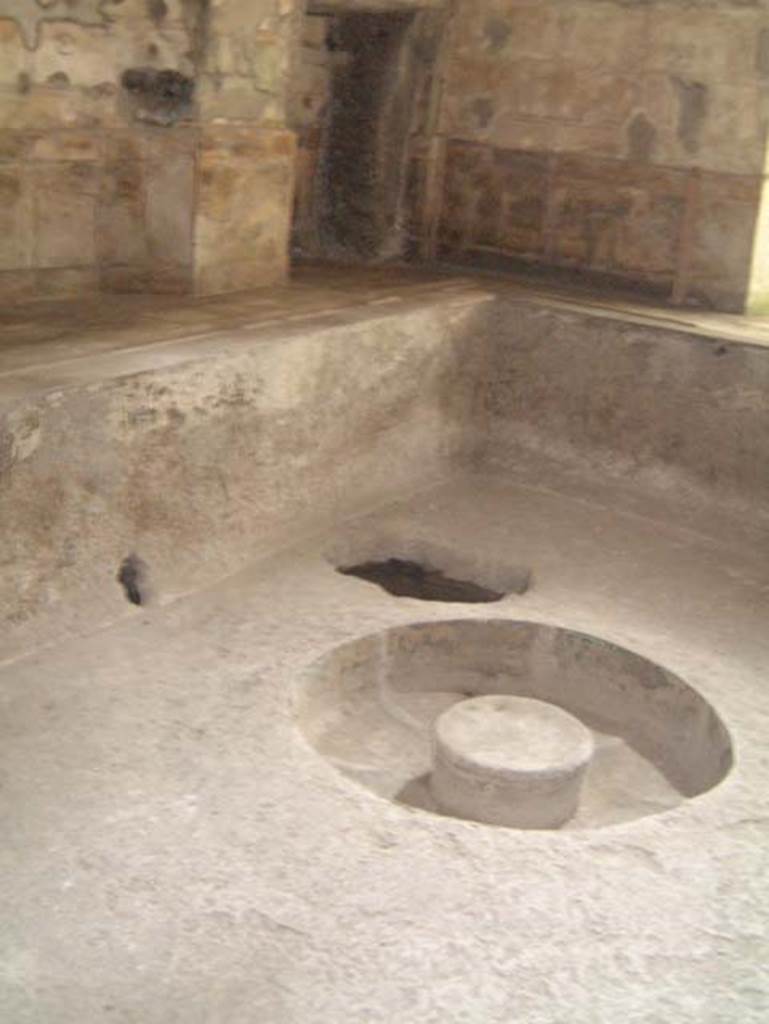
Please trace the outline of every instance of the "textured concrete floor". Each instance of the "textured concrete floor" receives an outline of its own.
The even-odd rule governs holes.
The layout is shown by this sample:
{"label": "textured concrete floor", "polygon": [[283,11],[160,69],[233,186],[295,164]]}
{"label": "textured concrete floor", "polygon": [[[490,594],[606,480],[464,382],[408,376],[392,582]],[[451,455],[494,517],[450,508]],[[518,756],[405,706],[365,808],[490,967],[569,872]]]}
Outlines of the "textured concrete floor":
{"label": "textured concrete floor", "polygon": [[[424,537],[482,559],[499,557],[533,566],[533,589],[494,606],[444,606],[391,597],[369,583],[335,574],[325,557],[341,540],[326,536],[271,558],[209,590],[161,608],[138,609],[121,625],[8,665],[0,677],[2,789],[0,1020],[13,1024],[375,1024],[513,1024],[696,1024],[758,1024],[769,1017],[766,925],[769,758],[766,753],[769,578],[767,546],[740,525],[687,514],[684,528],[666,508],[523,465],[505,486],[486,478],[461,479],[348,526],[354,536],[400,533]],[[397,624],[450,617],[530,619],[594,633],[666,665],[707,696],[729,727],[737,755],[733,772],[718,788],[665,814],[606,829],[558,834],[520,833],[435,817],[383,800],[342,777],[308,745],[297,729],[292,710],[306,665],[338,643]]]}

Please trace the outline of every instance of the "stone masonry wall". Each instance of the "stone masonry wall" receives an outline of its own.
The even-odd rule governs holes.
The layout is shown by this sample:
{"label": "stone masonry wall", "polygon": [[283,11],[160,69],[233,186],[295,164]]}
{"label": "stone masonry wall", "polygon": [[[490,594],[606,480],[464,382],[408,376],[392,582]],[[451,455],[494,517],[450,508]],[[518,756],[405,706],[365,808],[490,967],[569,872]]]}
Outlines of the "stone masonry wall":
{"label": "stone masonry wall", "polygon": [[514,260],[604,274],[684,300],[709,302],[723,308],[743,310],[750,273],[755,224],[763,183],[769,87],[769,14],[762,4],[711,0],[488,0],[457,0],[440,130],[445,140],[445,187],[439,251],[447,259]]}
{"label": "stone masonry wall", "polygon": [[293,166],[293,139],[285,128],[285,96],[295,17],[294,0],[0,0],[0,300],[79,295],[100,289],[207,293],[274,282],[286,276]]}
{"label": "stone masonry wall", "polygon": [[[453,261],[520,262],[601,274],[669,296],[738,310],[767,305],[769,268],[755,224],[769,222],[769,203],[762,204],[769,97],[769,4],[726,0],[455,0],[450,46],[443,45],[443,22],[436,12],[419,14],[413,44],[425,64],[410,136],[403,214],[408,251]],[[208,293],[270,284],[287,276],[295,168],[294,128],[300,139],[298,221],[300,234],[317,168],[314,145],[326,93],[323,55],[309,79],[298,41],[305,5],[298,0],[0,0],[0,300],[79,295],[100,289]],[[342,13],[441,7],[443,0],[332,0],[314,3],[306,25]],[[436,82],[443,83],[440,122],[436,125]],[[310,105],[297,113],[296,98]]]}
{"label": "stone masonry wall", "polygon": [[[178,261],[174,248],[179,242],[167,238],[168,214],[146,200],[164,189],[162,178],[170,173],[167,161],[161,160],[150,128],[135,121],[121,86],[120,74],[129,67],[165,68],[192,73],[191,45],[195,15],[192,5],[179,0],[125,0],[121,3],[87,0],[0,0],[0,298],[53,297],[95,291],[111,273],[147,272],[152,265],[174,267]],[[167,132],[159,136],[167,149]]]}
{"label": "stone masonry wall", "polygon": [[194,234],[194,291],[207,294],[272,284],[287,277],[295,153],[294,134],[286,129],[287,100],[301,3],[296,0],[207,0],[197,86],[199,131],[197,150]]}

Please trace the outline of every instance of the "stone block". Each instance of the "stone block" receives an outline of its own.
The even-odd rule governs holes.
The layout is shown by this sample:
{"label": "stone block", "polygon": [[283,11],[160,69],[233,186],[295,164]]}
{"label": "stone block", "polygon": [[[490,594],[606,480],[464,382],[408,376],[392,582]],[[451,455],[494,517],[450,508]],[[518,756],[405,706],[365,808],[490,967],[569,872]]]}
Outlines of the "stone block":
{"label": "stone block", "polygon": [[114,17],[106,28],[77,24],[73,20],[44,22],[41,28],[39,45],[34,54],[34,77],[39,84],[57,83],[59,87],[88,88],[113,86],[113,94],[121,71],[128,67],[151,66],[175,68],[189,73],[193,70],[190,58],[193,25],[187,26],[181,21],[164,17],[160,26],[147,17],[146,6],[140,16],[132,15],[123,6],[119,17]]}
{"label": "stone block", "polygon": [[4,302],[27,302],[40,299],[69,299],[87,295],[96,295],[99,287],[99,278],[96,267],[88,267],[43,269],[31,267],[23,270],[11,271],[0,271],[0,298]]}
{"label": "stone block", "polygon": [[556,262],[580,268],[632,276],[636,280],[657,284],[671,282],[675,271],[687,177],[684,173],[618,161],[600,160],[574,156],[561,156],[556,160],[550,200],[552,221],[552,254]]}
{"label": "stone block", "polygon": [[514,5],[458,4],[453,31],[458,52],[482,52],[497,60],[507,60],[522,56],[541,58],[553,58],[559,51],[559,13],[555,6],[548,4],[536,4],[532,2]]}
{"label": "stone block", "polygon": [[7,303],[25,302],[35,298],[36,276],[34,270],[30,268],[11,270],[0,269],[0,301]]}
{"label": "stone block", "polygon": [[442,132],[451,138],[480,139],[488,137],[493,129],[493,120],[500,112],[508,110],[511,105],[499,102],[506,93],[503,63],[483,56],[464,56],[460,54],[452,58],[447,71],[448,79],[441,114]]}
{"label": "stone block", "polygon": [[245,35],[250,32],[273,31],[277,28],[279,20],[284,13],[278,0],[212,0],[209,6],[208,19],[209,31],[216,35],[240,34]]}
{"label": "stone block", "polygon": [[285,253],[291,196],[291,170],[284,161],[250,166],[245,163],[212,165],[200,171],[198,182],[198,203],[196,211],[195,242],[196,261],[203,265],[214,263],[241,263],[253,258],[258,248],[268,260],[285,267]]}
{"label": "stone block", "polygon": [[[628,119],[639,104],[641,96],[639,84],[636,77],[601,68],[582,67],[562,62],[549,68],[542,86],[542,98],[537,104],[538,109],[529,111],[521,105],[522,112],[538,113],[562,121],[572,121],[576,126],[596,123],[621,125]],[[518,86],[523,95],[527,89],[525,77]],[[542,101],[546,106],[540,107]]]}
{"label": "stone block", "polygon": [[105,164],[101,178],[97,215],[97,247],[99,263],[104,266],[121,265],[146,265],[148,258],[147,235],[145,225],[144,192],[144,164],[137,160]]}
{"label": "stone block", "polygon": [[103,160],[103,140],[101,130],[88,131],[84,129],[75,129],[59,128],[42,135],[30,137],[27,158],[33,162],[40,161],[95,162]]}
{"label": "stone block", "polygon": [[30,167],[29,174],[33,190],[34,212],[34,264],[40,267],[73,267],[96,264],[96,210],[99,185],[99,171],[92,163],[81,162],[37,164]]}
{"label": "stone block", "polygon": [[31,197],[27,178],[21,165],[0,164],[0,270],[13,270],[30,266],[32,259],[32,247],[31,242],[33,233]]}
{"label": "stone block", "polygon": [[765,155],[765,102],[759,82],[735,85],[717,82],[704,83],[691,76],[680,76],[655,73],[644,76],[640,104],[655,132],[655,162],[672,166],[693,167],[715,172],[753,175],[763,173]]}
{"label": "stone block", "polygon": [[224,76],[220,75],[202,74],[197,79],[196,95],[200,114],[204,120],[241,121],[275,126],[283,123],[285,112],[285,99],[282,93],[261,92],[255,87],[252,79],[230,75]]}
{"label": "stone block", "polygon": [[147,242],[153,274],[157,277],[161,268],[168,270],[182,267],[191,268],[194,207],[195,203],[195,157],[197,130],[176,128],[158,133],[157,141],[145,163],[145,207]]}
{"label": "stone block", "polygon": [[0,88],[23,91],[30,69],[30,62],[29,52],[20,43],[19,33],[15,24],[8,19],[0,19]]}
{"label": "stone block", "polygon": [[746,177],[723,174],[706,173],[701,175],[697,192],[690,259],[691,291],[721,308],[743,312],[749,285],[757,216],[761,200],[763,181],[762,176]]}
{"label": "stone block", "polygon": [[613,124],[620,127],[640,104],[641,90],[636,79],[613,70],[585,67],[558,61],[541,61],[522,58],[513,62],[496,62],[500,66],[483,68],[478,62],[465,64],[459,71],[455,70],[445,129],[451,135],[496,143],[500,141],[498,133],[502,119],[517,121],[534,119],[551,124],[556,135],[561,126],[569,125],[574,135],[594,124]]}
{"label": "stone block", "polygon": [[164,265],[154,264],[150,267],[147,288],[152,294],[163,294],[186,295],[191,294],[194,290],[194,269],[191,261],[183,265]]}
{"label": "stone block", "polygon": [[[489,208],[488,193],[481,198],[478,209],[481,215],[486,208],[487,217],[479,216],[477,239],[483,243],[484,237],[491,238],[495,233],[499,243],[506,252],[538,256],[542,251],[548,169],[548,157],[543,154],[532,154],[496,149],[493,156],[493,180],[492,193],[502,197],[498,216]],[[492,217],[496,218],[497,228],[492,227]],[[484,232],[484,222],[487,226]]]}
{"label": "stone block", "polygon": [[100,267],[100,284],[102,291],[120,293],[145,293],[150,290],[151,282],[151,275],[147,263],[136,266],[114,265]]}
{"label": "stone block", "polygon": [[111,123],[112,113],[108,108],[110,99],[100,95],[77,93],[73,90],[65,92],[33,87],[30,92],[22,96],[17,93],[0,93],[0,160],[25,160],[30,158],[32,148],[41,140],[54,137],[44,152],[51,152],[59,138],[70,139],[82,131],[91,135],[98,135],[103,125]]}
{"label": "stone block", "polygon": [[566,122],[558,122],[552,124],[550,149],[554,152],[589,155],[593,157],[620,158],[626,155],[625,151],[627,144],[625,131],[616,123],[593,123],[577,121],[572,123]]}
{"label": "stone block", "polygon": [[256,249],[248,260],[230,263],[216,263],[208,265],[195,265],[193,290],[199,295],[209,295],[260,288],[281,283],[285,280],[287,269],[285,262],[269,258],[271,250],[258,252]]}
{"label": "stone block", "polygon": [[235,159],[244,159],[251,161],[279,158],[292,159],[295,151],[295,140],[292,132],[285,130],[264,130],[248,125],[213,124],[201,125],[199,139],[200,167],[212,166],[218,163]]}
{"label": "stone block", "polygon": [[35,271],[35,283],[34,298],[43,297],[53,299],[68,299],[97,294],[99,288],[99,274],[95,264],[90,266],[58,268],[40,268]]}
{"label": "stone block", "polygon": [[711,88],[709,96],[708,113],[702,129],[702,159],[700,164],[704,169],[739,174],[757,175],[763,173],[766,159],[767,129],[767,99],[760,83],[756,82],[741,84],[718,83]]}
{"label": "stone block", "polygon": [[[331,96],[331,68],[326,64],[307,61],[303,56],[296,70],[294,83],[288,95],[288,115],[291,126],[296,130],[304,129],[307,134],[318,134],[322,128],[324,112],[329,104]],[[302,55],[311,51],[304,49]]]}
{"label": "stone block", "polygon": [[[562,136],[564,127],[547,118],[526,118],[504,111],[496,115],[494,122],[494,143],[497,148],[524,151],[547,152],[556,148],[557,142]],[[580,129],[580,141],[588,133]]]}
{"label": "stone block", "polygon": [[500,99],[500,109],[512,112],[519,116],[548,118],[560,116],[558,108],[562,101],[562,83],[564,76],[560,63],[555,61],[546,62],[522,58],[505,66],[503,77],[503,89]]}
{"label": "stone block", "polygon": [[327,55],[327,37],[330,20],[329,16],[315,15],[309,15],[302,18],[301,33],[302,46],[321,51]]}
{"label": "stone block", "polygon": [[726,11],[715,6],[699,5],[695,12],[688,6],[656,4],[649,13],[649,44],[646,64],[649,69],[675,75],[692,78],[705,84],[719,82],[735,83],[754,81],[756,74],[761,32],[765,24],[765,15],[759,8],[746,5],[741,9],[732,4]]}
{"label": "stone block", "polygon": [[469,248],[473,237],[476,205],[479,192],[489,180],[491,173],[491,148],[476,144],[464,143],[454,140],[447,145],[444,184],[444,193],[440,229],[440,247],[444,255],[461,254]]}
{"label": "stone block", "polygon": [[[105,82],[115,83],[121,58],[116,45],[117,40],[111,32],[84,25],[79,25],[72,21],[50,21],[40,25],[39,44],[34,54],[34,74],[36,83],[43,84],[50,81],[55,74],[59,80],[64,86],[87,87]],[[121,59],[130,67],[134,54],[124,52]]]}
{"label": "stone block", "polygon": [[636,69],[647,61],[649,11],[645,4],[634,9],[627,5],[598,3],[593,0],[573,0],[560,12],[559,23],[558,54],[570,64],[594,68],[610,68],[619,69],[625,74]]}
{"label": "stone block", "polygon": [[490,249],[510,255],[540,256],[543,244],[547,167],[547,155],[497,149],[482,146],[453,143],[448,148],[446,171],[446,195],[441,230],[441,244],[446,252],[461,253],[475,248]]}
{"label": "stone block", "polygon": [[251,79],[256,89],[277,93],[281,92],[285,86],[283,75],[286,65],[286,42],[271,32],[247,32],[242,34],[216,35],[211,39],[206,52],[205,70],[211,74],[229,75]]}
{"label": "stone block", "polygon": [[119,164],[143,161],[145,155],[144,136],[148,131],[149,127],[136,123],[130,123],[118,117],[105,134],[103,148],[105,162]]}
{"label": "stone block", "polygon": [[[200,292],[233,290],[281,280],[288,272],[288,246],[293,193],[294,139],[292,133],[283,131],[267,132],[237,126],[211,125],[201,132],[194,227],[195,289]],[[226,266],[233,271],[228,277]]]}

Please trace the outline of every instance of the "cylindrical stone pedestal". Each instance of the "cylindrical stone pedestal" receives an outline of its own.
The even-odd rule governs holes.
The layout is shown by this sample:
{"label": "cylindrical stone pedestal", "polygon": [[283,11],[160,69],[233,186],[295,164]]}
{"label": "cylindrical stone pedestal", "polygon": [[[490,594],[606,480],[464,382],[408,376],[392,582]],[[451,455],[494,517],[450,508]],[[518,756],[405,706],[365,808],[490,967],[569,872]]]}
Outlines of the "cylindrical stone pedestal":
{"label": "cylindrical stone pedestal", "polygon": [[437,719],[434,729],[434,767],[430,782],[431,791],[441,811],[454,816],[489,824],[524,829],[555,829],[567,822],[576,812],[583,775],[593,755],[594,745],[592,734],[579,720],[556,706],[535,700],[503,695],[475,697],[455,705]]}

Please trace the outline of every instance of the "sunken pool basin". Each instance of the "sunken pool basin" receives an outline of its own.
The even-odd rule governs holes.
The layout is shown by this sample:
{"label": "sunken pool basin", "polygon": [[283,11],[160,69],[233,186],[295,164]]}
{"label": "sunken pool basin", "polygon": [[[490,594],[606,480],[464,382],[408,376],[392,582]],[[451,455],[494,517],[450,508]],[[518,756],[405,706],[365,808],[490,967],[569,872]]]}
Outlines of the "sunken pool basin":
{"label": "sunken pool basin", "polygon": [[314,662],[300,681],[298,699],[299,726],[313,747],[345,775],[381,796],[430,812],[483,821],[483,816],[467,806],[461,816],[436,802],[432,785],[436,722],[458,703],[487,695],[508,695],[543,702],[570,714],[592,733],[594,750],[583,781],[578,806],[563,828],[596,828],[664,812],[713,788],[727,776],[732,764],[732,746],[728,732],[714,708],[691,685],[656,663],[598,637],[539,623],[504,620],[463,620],[413,624],[394,628],[344,644]]}

